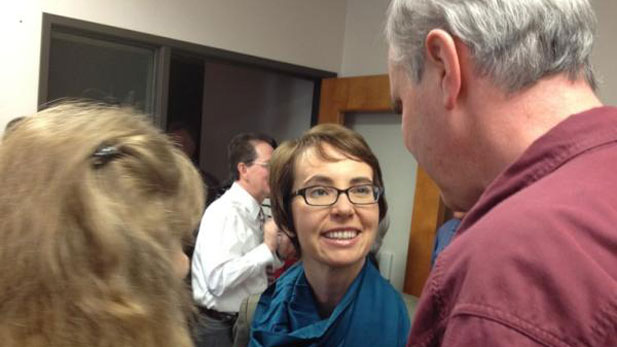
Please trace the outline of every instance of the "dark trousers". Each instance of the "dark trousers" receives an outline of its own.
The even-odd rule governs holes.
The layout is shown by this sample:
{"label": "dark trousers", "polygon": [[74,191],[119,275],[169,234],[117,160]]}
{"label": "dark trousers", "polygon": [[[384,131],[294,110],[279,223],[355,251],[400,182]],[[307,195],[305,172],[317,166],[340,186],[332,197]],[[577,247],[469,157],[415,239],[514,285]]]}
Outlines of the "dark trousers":
{"label": "dark trousers", "polygon": [[194,331],[194,341],[196,347],[231,347],[233,344],[233,336],[232,329],[235,322],[235,318],[224,319],[214,318],[201,312],[198,318]]}

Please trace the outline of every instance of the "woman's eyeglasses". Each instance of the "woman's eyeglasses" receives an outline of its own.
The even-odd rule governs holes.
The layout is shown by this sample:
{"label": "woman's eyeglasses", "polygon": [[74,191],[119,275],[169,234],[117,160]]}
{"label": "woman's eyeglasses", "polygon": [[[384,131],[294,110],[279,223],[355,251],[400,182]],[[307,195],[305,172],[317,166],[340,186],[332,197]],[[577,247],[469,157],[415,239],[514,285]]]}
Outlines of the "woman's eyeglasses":
{"label": "woman's eyeglasses", "polygon": [[300,189],[292,193],[290,197],[302,196],[307,204],[313,206],[330,206],[335,204],[342,193],[346,194],[350,202],[357,205],[367,205],[377,203],[384,189],[373,184],[363,184],[361,185],[355,185],[343,190],[330,186],[312,186]]}

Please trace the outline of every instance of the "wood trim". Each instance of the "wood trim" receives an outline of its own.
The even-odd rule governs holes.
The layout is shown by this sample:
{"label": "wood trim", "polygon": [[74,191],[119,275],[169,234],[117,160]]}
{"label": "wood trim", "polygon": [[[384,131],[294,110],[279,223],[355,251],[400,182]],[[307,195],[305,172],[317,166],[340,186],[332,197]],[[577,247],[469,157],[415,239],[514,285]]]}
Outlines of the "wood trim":
{"label": "wood trim", "polygon": [[332,123],[343,124],[343,116],[344,112],[353,112],[357,111],[372,112],[386,112],[391,110],[389,86],[389,80],[387,75],[379,75],[375,76],[352,77],[346,78],[330,78],[322,80],[320,108],[318,119],[318,123]]}
{"label": "wood trim", "polygon": [[[412,218],[405,278],[403,291],[408,294],[419,296],[430,271],[430,261],[435,235],[439,220],[443,218],[444,209],[437,186],[422,169],[418,167],[415,190],[414,207],[410,214]],[[344,117],[346,112],[387,112],[391,111],[389,80],[387,75],[340,78],[330,78],[322,80],[320,105],[318,123],[331,123],[344,124]]]}
{"label": "wood trim", "polygon": [[440,221],[442,220],[445,209],[440,197],[440,192],[437,186],[423,169],[418,166],[414,199],[411,228],[408,247],[406,274],[404,283],[403,292],[417,296],[420,295],[431,268],[431,259],[436,231]]}

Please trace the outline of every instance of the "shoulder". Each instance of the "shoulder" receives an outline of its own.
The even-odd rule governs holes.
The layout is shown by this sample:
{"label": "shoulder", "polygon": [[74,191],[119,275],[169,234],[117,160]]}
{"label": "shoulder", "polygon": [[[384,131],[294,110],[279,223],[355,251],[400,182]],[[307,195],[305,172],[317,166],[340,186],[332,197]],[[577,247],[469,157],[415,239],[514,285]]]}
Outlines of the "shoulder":
{"label": "shoulder", "polygon": [[546,271],[555,265],[556,258],[564,257],[563,250],[571,246],[567,246],[568,240],[563,238],[566,229],[561,211],[556,207],[532,200],[528,201],[504,201],[453,240],[436,261],[434,272],[437,281],[449,281],[464,282],[469,285],[469,279],[480,280],[483,285],[474,290],[492,290],[491,285],[501,286],[506,283],[511,283],[517,289],[525,282],[538,280],[530,277],[535,271]]}
{"label": "shoulder", "polygon": [[402,316],[408,317],[408,307],[399,291],[394,288],[387,280],[383,278],[377,269],[370,263],[367,264],[365,283],[362,283],[362,287],[368,288],[372,294],[371,297],[362,296],[363,300],[372,300],[377,296],[379,299],[379,306],[387,311],[390,316],[393,312],[393,307]]}
{"label": "shoulder", "polygon": [[[254,315],[256,317],[252,322],[258,322],[258,325],[263,324],[263,320],[267,319],[267,314],[265,313],[277,308],[284,307],[286,302],[290,301],[293,293],[294,293],[294,287],[300,276],[303,276],[304,271],[301,262],[298,262],[291,267],[261,294]],[[303,296],[306,298],[312,298],[312,296]]]}
{"label": "shoulder", "polygon": [[402,298],[401,297],[398,291],[383,277],[379,271],[371,262],[367,260],[366,269],[366,280],[368,280],[384,295],[392,297],[398,299]]}
{"label": "shoulder", "polygon": [[[363,345],[363,343],[370,345],[399,346],[404,345],[410,326],[410,316],[408,308],[399,292],[387,281],[380,275],[376,268],[369,263],[367,267],[364,279],[360,284],[359,290],[355,297],[352,311],[354,316],[353,321],[368,331],[373,328],[376,334],[368,334],[365,332],[358,332],[356,337],[357,341],[356,345]],[[378,341],[374,339],[378,337]]]}
{"label": "shoulder", "polygon": [[[428,285],[431,302],[444,319],[468,316],[482,317],[499,321],[539,340],[545,335],[550,335],[569,343],[578,344],[588,344],[592,340],[570,341],[575,336],[590,338],[594,333],[594,326],[607,318],[600,316],[605,307],[616,307],[613,313],[617,315],[617,271],[613,269],[617,263],[617,254],[608,255],[608,248],[592,236],[609,235],[614,226],[604,226],[604,232],[595,230],[586,222],[585,207],[576,208],[576,204],[566,200],[558,201],[548,204],[542,199],[524,199],[515,198],[505,201],[454,240],[437,261]],[[610,243],[617,244],[617,236],[611,236]]]}
{"label": "shoulder", "polygon": [[217,220],[228,219],[232,219],[248,217],[249,213],[248,209],[246,206],[246,202],[241,200],[237,195],[236,197],[230,189],[226,193],[209,205],[204,214],[204,218]]}
{"label": "shoulder", "polygon": [[283,293],[289,290],[295,285],[299,277],[304,275],[304,270],[302,262],[299,261],[294,264],[281,275],[270,287],[272,290],[271,296],[281,295]]}

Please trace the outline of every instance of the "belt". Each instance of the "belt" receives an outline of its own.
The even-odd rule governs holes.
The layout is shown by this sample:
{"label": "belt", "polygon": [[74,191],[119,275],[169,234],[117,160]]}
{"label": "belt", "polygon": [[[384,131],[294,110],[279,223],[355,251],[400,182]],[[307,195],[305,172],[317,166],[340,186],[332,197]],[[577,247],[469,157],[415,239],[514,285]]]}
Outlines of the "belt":
{"label": "belt", "polygon": [[211,309],[204,307],[198,306],[199,312],[213,319],[225,322],[235,321],[238,317],[238,313],[231,313],[221,312]]}

